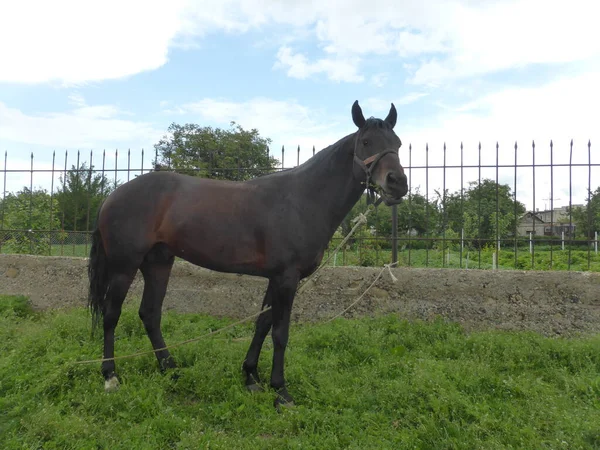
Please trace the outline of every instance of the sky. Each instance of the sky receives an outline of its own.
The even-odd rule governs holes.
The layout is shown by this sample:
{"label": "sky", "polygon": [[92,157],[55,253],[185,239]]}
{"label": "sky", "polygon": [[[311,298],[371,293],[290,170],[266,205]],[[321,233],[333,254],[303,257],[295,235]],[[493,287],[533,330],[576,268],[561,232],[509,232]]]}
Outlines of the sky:
{"label": "sky", "polygon": [[[102,150],[107,152],[105,168],[140,168],[142,148],[147,170],[156,144],[173,122],[227,128],[232,121],[272,139],[272,152],[281,160],[281,146],[286,146],[285,167],[296,165],[298,154],[301,164],[317,151],[356,131],[350,112],[353,101],[358,100],[365,116],[386,117],[392,102],[399,112],[395,130],[403,143],[399,153],[402,165],[415,167],[408,172],[412,188],[431,195],[444,186],[452,192],[461,188],[460,169],[430,169],[428,175],[418,166],[443,164],[445,143],[447,165],[459,165],[462,157],[465,165],[514,164],[516,142],[518,164],[549,164],[551,139],[553,164],[568,164],[573,139],[572,163],[588,164],[588,141],[593,165],[599,163],[600,48],[599,5],[596,1],[518,0],[373,0],[369,1],[249,0],[196,1],[108,0],[101,2],[0,0],[0,176],[8,192],[30,184],[30,172],[3,172],[30,168],[32,152],[34,169],[51,170],[54,151],[56,170],[75,163],[78,156],[100,168]],[[600,185],[600,168],[553,168],[553,206],[585,203],[588,185],[594,190]],[[529,208],[550,206],[550,168],[538,167],[526,167],[517,170],[517,198]],[[51,189],[52,173],[35,173],[32,185]],[[499,168],[498,179],[514,188],[514,168]],[[463,169],[463,184],[479,179],[478,169]],[[481,176],[496,179],[496,169],[482,169]]]}

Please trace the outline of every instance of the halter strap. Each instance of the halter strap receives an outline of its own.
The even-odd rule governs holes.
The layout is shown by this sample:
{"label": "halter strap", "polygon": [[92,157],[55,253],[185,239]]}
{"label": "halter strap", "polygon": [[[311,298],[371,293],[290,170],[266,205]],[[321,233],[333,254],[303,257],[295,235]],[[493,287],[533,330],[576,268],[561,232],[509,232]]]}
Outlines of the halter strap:
{"label": "halter strap", "polygon": [[363,160],[354,155],[354,161],[362,168],[366,175],[366,180],[365,182],[368,194],[367,198],[368,204],[372,203],[377,206],[383,201],[383,197],[381,195],[376,201],[374,200],[375,194],[375,188],[371,186],[371,178],[372,172],[381,158],[389,153],[397,153],[393,149],[389,149],[389,148],[382,151]]}

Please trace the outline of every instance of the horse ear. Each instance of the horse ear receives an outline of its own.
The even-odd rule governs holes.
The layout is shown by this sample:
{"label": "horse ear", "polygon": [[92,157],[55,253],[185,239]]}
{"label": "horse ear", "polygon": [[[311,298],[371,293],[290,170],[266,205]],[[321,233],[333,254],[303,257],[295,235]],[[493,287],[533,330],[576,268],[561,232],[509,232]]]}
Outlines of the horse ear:
{"label": "horse ear", "polygon": [[395,107],[393,103],[392,102],[390,111],[388,115],[384,121],[390,124],[392,128],[395,126],[397,119],[397,112]]}
{"label": "horse ear", "polygon": [[357,99],[353,104],[352,109],[352,115],[353,121],[358,128],[362,128],[365,125],[366,121],[364,117],[363,113],[358,103]]}

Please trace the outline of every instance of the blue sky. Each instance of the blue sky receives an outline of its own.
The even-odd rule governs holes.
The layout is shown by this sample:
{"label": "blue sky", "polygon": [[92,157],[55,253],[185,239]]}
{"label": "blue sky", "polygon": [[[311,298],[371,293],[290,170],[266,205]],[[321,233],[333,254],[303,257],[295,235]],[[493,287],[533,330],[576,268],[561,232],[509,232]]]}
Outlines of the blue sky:
{"label": "blue sky", "polygon": [[[500,163],[514,163],[514,141],[519,142],[519,163],[531,162],[531,141],[537,141],[536,163],[549,161],[549,140],[554,139],[554,162],[568,162],[568,142],[574,138],[574,162],[587,162],[587,140],[600,144],[597,109],[600,102],[600,30],[595,22],[600,8],[592,1],[499,0],[474,2],[469,0],[443,1],[335,0],[330,2],[253,0],[147,2],[135,1],[76,2],[60,1],[3,2],[0,6],[0,151],[8,153],[8,169],[29,169],[29,153],[34,152],[34,168],[50,168],[53,150],[58,152],[64,166],[64,151],[69,151],[69,165],[75,163],[77,149],[88,159],[90,151],[120,150],[119,168],[127,164],[125,149],[131,149],[131,166],[139,166],[141,148],[150,151],[172,122],[226,127],[233,120],[272,139],[277,156],[283,144],[294,156],[286,156],[286,166],[295,159],[295,148],[301,145],[301,163],[311,155],[312,146],[321,149],[354,130],[350,115],[351,102],[358,99],[366,116],[385,117],[392,101],[398,109],[397,133],[402,140],[401,162],[408,165],[408,144],[413,145],[412,165],[425,164],[425,144],[429,145],[429,164],[441,164],[443,143],[447,145],[447,164],[460,162],[460,142],[464,143],[465,164],[478,162],[477,143],[482,142],[482,163],[495,163],[495,142],[500,143]],[[534,196],[530,170],[518,173],[518,197],[531,207]],[[536,171],[536,206],[540,208],[549,192],[549,169]],[[568,172],[557,167],[554,174],[557,203],[568,201]],[[588,183],[587,169],[573,171],[575,203],[581,203]],[[9,174],[8,191],[29,183],[29,174]],[[452,190],[460,187],[458,170],[446,172],[446,185]],[[425,171],[413,171],[412,184],[424,191]],[[441,184],[443,173],[430,172],[430,193]],[[51,176],[37,173],[33,183],[47,188]],[[513,170],[501,170],[501,182],[513,183]],[[591,188],[600,185],[600,175],[594,167]],[[478,176],[476,172],[466,171],[465,180]],[[494,171],[483,171],[483,176],[496,177]]]}

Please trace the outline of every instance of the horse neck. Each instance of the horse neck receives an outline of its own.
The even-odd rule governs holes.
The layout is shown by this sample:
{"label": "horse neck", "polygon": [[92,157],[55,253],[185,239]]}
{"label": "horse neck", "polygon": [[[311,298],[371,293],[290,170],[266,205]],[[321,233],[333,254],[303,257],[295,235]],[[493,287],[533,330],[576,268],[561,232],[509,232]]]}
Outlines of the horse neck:
{"label": "horse neck", "polygon": [[328,148],[323,150],[304,164],[302,170],[297,171],[302,180],[303,198],[310,199],[311,204],[317,202],[321,207],[321,214],[331,223],[333,232],[356,203],[364,191],[364,186],[359,179],[360,175],[354,163],[354,146],[355,132],[343,138]]}

